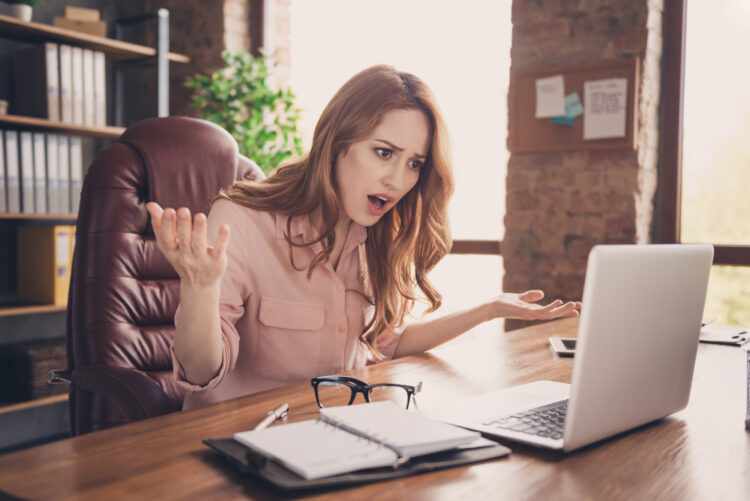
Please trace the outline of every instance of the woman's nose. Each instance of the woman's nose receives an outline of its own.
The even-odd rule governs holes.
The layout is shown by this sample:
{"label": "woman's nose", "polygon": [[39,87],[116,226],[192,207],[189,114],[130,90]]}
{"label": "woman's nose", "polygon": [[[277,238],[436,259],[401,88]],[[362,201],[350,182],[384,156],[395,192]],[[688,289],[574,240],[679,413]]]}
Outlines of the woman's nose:
{"label": "woman's nose", "polygon": [[404,168],[400,166],[394,166],[388,169],[384,176],[382,180],[383,183],[389,190],[397,192],[401,190],[404,184],[404,180],[406,172]]}

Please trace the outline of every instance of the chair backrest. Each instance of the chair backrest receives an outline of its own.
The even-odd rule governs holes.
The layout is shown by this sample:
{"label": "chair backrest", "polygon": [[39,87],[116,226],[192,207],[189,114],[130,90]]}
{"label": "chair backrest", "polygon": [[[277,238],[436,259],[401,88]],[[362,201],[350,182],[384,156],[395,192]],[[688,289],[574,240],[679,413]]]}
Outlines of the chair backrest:
{"label": "chair backrest", "polygon": [[[157,247],[145,205],[152,200],[164,207],[188,207],[192,213],[208,211],[211,202],[222,188],[227,188],[238,178],[262,179],[263,173],[256,165],[238,153],[236,142],[227,132],[212,123],[187,117],[165,117],[145,120],[129,127],[119,140],[99,153],[85,175],[80,201],[68,312],[67,341],[69,370],[93,365],[131,369],[151,378],[168,397],[167,410],[181,409],[184,392],[174,383],[169,347],[174,334],[173,318],[179,301],[179,278]],[[71,425],[75,435],[128,422],[114,403],[118,395],[102,398],[89,392],[77,390],[74,383],[70,395]]]}

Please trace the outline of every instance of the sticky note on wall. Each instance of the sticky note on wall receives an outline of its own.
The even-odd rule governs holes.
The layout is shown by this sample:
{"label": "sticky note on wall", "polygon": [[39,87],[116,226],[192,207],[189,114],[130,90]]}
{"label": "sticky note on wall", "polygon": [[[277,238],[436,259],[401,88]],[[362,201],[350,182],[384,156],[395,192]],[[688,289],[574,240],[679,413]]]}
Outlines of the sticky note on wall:
{"label": "sticky note on wall", "polygon": [[535,118],[549,118],[565,114],[564,82],[562,75],[557,75],[536,80],[536,107]]}

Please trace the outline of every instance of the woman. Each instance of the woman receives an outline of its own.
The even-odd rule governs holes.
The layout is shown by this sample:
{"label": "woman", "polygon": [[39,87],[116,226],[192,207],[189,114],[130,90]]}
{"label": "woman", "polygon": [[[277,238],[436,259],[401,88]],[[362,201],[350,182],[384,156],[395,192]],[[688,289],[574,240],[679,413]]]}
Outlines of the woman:
{"label": "woman", "polygon": [[[190,391],[183,404],[186,409],[364,365],[368,362],[423,352],[457,336],[484,321],[499,317],[542,319],[576,315],[580,304],[555,301],[546,306],[531,304],[544,296],[541,291],[502,295],[476,307],[438,319],[407,325],[403,323],[420,291],[435,311],[442,299],[426,277],[429,271],[448,253],[451,244],[446,213],[453,182],[448,156],[446,130],[432,94],[419,78],[386,66],[374,66],[355,75],[337,92],[319,118],[309,155],[299,161],[279,168],[262,182],[239,181],[216,199],[207,218],[199,213],[192,218],[186,208],[163,210],[152,202],[148,206],[159,247],[181,278],[181,302],[175,317],[176,331],[172,351],[176,380]],[[212,245],[207,244],[207,235],[217,235]]]}

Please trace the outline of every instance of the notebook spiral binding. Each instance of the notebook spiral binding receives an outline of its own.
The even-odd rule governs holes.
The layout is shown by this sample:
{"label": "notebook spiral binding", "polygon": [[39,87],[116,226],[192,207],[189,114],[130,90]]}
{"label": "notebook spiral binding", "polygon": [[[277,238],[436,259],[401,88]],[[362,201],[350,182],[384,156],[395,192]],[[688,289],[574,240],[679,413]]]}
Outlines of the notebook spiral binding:
{"label": "notebook spiral binding", "polygon": [[383,437],[376,433],[369,433],[366,435],[357,432],[344,421],[335,419],[328,416],[325,420],[321,419],[316,420],[321,422],[325,425],[346,430],[357,435],[359,439],[363,439],[369,442],[374,443],[381,447],[388,448],[397,454],[397,460],[391,465],[394,470],[409,462],[411,458],[407,456],[402,456],[397,449],[386,443]]}

